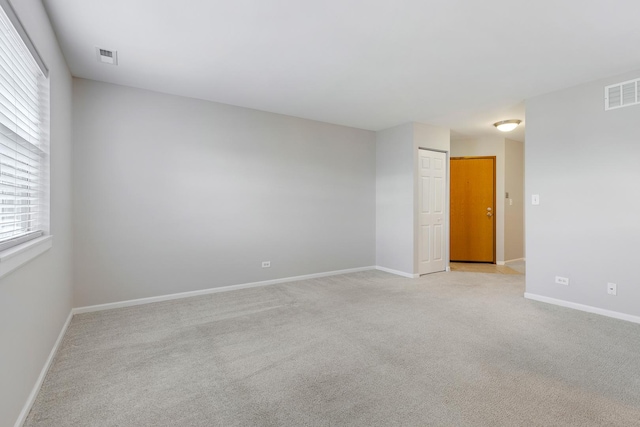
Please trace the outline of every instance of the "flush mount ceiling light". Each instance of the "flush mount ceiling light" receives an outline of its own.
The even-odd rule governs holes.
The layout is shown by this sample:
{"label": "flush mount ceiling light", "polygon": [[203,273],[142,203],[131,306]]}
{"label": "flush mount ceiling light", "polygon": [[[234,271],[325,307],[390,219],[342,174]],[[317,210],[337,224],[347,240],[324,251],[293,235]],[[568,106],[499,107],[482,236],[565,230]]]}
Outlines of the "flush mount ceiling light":
{"label": "flush mount ceiling light", "polygon": [[521,120],[513,119],[511,120],[506,120],[497,122],[493,124],[497,129],[503,132],[509,132],[515,129],[521,122]]}

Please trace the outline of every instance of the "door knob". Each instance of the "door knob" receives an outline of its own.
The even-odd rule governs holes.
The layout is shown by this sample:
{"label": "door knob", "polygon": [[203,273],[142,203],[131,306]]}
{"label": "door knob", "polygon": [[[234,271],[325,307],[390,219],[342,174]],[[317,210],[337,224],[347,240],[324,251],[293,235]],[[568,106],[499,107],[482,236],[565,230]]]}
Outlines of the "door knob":
{"label": "door knob", "polygon": [[492,213],[491,212],[487,212],[487,214],[485,214],[489,217],[492,217]]}
{"label": "door knob", "polygon": [[492,208],[491,207],[487,207],[487,211],[492,211]]}

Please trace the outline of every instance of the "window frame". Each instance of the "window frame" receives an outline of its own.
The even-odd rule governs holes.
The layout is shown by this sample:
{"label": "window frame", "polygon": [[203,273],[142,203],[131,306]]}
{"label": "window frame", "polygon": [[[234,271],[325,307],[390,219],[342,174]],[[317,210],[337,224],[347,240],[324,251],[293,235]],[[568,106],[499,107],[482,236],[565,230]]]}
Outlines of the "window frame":
{"label": "window frame", "polygon": [[50,196],[49,173],[50,163],[49,136],[50,126],[49,121],[50,99],[50,85],[49,70],[12,6],[9,0],[0,0],[0,8],[8,18],[18,36],[23,42],[42,74],[46,87],[45,97],[39,99],[40,105],[37,111],[46,119],[42,129],[47,133],[44,140],[44,153],[42,159],[42,166],[38,168],[39,176],[42,178],[38,192],[42,210],[39,230],[16,236],[0,242],[0,277],[5,275],[51,248],[53,239],[49,231],[50,225],[50,215],[49,202]]}

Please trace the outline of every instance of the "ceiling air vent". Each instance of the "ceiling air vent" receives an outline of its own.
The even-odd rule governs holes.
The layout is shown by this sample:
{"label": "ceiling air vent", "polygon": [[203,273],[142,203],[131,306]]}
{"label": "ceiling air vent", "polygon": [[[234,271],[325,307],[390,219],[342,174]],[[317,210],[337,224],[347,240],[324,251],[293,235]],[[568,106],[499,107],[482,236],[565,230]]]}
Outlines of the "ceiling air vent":
{"label": "ceiling air vent", "polygon": [[115,51],[103,49],[96,47],[96,51],[98,62],[114,65],[117,65],[117,51]]}
{"label": "ceiling air vent", "polygon": [[608,86],[605,87],[605,110],[609,110],[633,105],[640,104],[640,79],[637,79]]}

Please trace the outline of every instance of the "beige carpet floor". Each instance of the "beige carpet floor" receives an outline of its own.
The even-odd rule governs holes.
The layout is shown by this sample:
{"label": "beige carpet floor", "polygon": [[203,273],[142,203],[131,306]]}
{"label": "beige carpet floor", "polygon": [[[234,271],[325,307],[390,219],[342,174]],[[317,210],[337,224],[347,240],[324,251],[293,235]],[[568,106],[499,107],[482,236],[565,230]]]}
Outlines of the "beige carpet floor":
{"label": "beige carpet floor", "polygon": [[475,273],[440,273],[407,280],[378,270],[223,293],[75,316],[25,425],[30,426],[536,426],[640,426],[640,325],[634,324],[523,299],[524,276]]}

